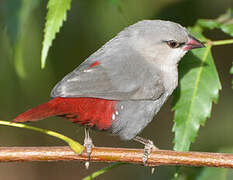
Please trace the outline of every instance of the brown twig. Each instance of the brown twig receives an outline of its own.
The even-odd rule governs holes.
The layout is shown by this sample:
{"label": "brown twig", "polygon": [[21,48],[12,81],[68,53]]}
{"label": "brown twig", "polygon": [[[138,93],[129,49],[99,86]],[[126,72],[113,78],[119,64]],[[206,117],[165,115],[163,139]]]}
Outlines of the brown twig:
{"label": "brown twig", "polygon": [[[148,165],[152,166],[165,165],[179,165],[200,166],[223,167],[229,168],[233,168],[233,154],[215,153],[193,152],[180,152],[165,150],[152,151],[148,160]],[[73,160],[82,161],[87,161],[87,154],[83,153],[80,155],[75,154],[69,147],[0,147],[0,162],[12,162],[35,161],[75,161]],[[91,156],[91,162],[124,162],[129,163],[142,164],[142,160],[143,150],[139,149],[112,148],[99,147],[94,147]]]}

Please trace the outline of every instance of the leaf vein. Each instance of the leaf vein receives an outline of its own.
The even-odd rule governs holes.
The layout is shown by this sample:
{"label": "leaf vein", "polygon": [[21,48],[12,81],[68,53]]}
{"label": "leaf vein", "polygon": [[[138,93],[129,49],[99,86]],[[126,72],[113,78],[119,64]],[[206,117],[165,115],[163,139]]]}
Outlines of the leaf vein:
{"label": "leaf vein", "polygon": [[[192,98],[190,99],[195,99],[195,97],[197,93],[198,88],[197,88],[200,81],[200,78],[203,71],[204,66],[203,66],[207,58],[209,52],[211,48],[211,46],[207,46],[207,49],[203,57],[203,59],[201,63],[200,68],[197,74],[197,78],[195,82],[194,91],[193,89]],[[183,145],[185,141],[185,137],[186,137],[185,135],[188,133],[186,133],[189,121],[190,121],[192,112],[192,108],[194,103],[194,100],[192,100],[189,106],[189,109],[186,122],[185,121],[184,134],[183,132],[184,136],[183,135],[181,143]]]}

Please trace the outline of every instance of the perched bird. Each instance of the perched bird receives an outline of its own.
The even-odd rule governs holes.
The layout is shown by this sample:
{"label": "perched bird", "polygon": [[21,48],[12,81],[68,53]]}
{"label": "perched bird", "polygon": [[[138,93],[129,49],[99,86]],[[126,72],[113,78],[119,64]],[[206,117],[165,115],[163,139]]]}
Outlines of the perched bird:
{"label": "perched bird", "polygon": [[[29,110],[16,117],[13,121],[18,122],[36,121],[53,116],[61,116],[66,118],[73,122],[86,127],[94,127],[99,130],[106,130],[114,134],[119,135],[122,140],[129,140],[133,139],[145,144],[143,163],[146,164],[148,156],[153,145],[152,141],[136,136],[148,125],[177,86],[178,82],[178,73],[177,69],[178,63],[188,50],[205,47],[202,43],[190,35],[186,29],[180,25],[174,22],[158,20],[143,20],[126,28],[102,47],[91,55],[86,60],[70,73],[63,78],[53,89],[51,93],[52,100]],[[89,154],[91,153],[92,143],[88,129],[85,129],[85,137],[84,144]]]}

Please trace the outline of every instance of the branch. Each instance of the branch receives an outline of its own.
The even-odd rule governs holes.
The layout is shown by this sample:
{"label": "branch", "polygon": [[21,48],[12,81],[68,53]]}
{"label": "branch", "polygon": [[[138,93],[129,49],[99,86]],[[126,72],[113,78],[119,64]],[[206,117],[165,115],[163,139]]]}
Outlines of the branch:
{"label": "branch", "polygon": [[[157,150],[159,151],[154,151],[149,155],[148,164],[149,166],[170,165],[180,165],[197,166],[201,166],[220,167],[233,168],[233,154],[216,153],[194,152],[180,152],[165,150]],[[70,147],[64,146],[59,147],[0,147],[0,162],[12,162],[35,161],[75,161],[73,160],[82,161],[88,161],[87,155],[85,152],[80,155],[77,154],[70,149]],[[122,162],[138,164],[142,164],[142,160],[143,150],[141,149],[112,148],[99,147],[94,147],[91,156],[91,162]]]}

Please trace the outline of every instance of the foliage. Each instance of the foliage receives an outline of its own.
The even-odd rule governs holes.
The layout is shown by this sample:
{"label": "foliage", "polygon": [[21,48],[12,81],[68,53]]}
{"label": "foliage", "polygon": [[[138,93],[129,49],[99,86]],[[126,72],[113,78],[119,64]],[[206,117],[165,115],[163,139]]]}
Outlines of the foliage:
{"label": "foliage", "polygon": [[220,29],[227,34],[233,36],[233,11],[232,9],[228,9],[226,13],[220,16],[216,19],[210,20],[212,19],[201,19],[197,21],[197,25],[201,26],[202,27],[211,29],[211,30],[216,28],[219,29]]}
{"label": "foliage", "polygon": [[[174,150],[181,151],[188,151],[192,141],[193,143],[197,135],[200,125],[204,125],[207,117],[210,117],[212,105],[212,101],[217,102],[219,90],[221,89],[221,86],[217,71],[215,66],[213,57],[211,51],[211,46],[207,44],[206,48],[194,50],[183,58],[179,66],[179,75],[181,78],[179,82],[179,88],[177,88],[174,94],[174,101],[173,110],[175,110],[174,124],[173,131],[175,132],[175,136],[174,143],[175,143]],[[205,39],[203,35],[199,31],[198,35],[199,39]],[[195,31],[195,27],[190,29],[191,33]]]}
{"label": "foliage", "polygon": [[[180,83],[178,88],[174,94],[173,109],[175,112],[173,132],[175,132],[174,144],[174,150],[183,151],[188,151],[192,141],[193,143],[197,135],[200,125],[204,125],[204,124],[208,116],[209,118],[211,114],[212,101],[213,102],[217,103],[218,95],[221,86],[217,71],[215,66],[213,57],[211,51],[211,47],[218,44],[211,43],[207,43],[212,41],[208,39],[201,33],[207,28],[220,28],[224,32],[230,35],[233,35],[233,26],[232,11],[230,8],[226,13],[215,20],[198,20],[196,25],[192,28],[188,29],[200,39],[207,42],[205,49],[194,50],[189,54],[184,57],[179,67]],[[192,68],[190,71],[190,66]]]}
{"label": "foliage", "polygon": [[61,0],[49,0],[47,8],[48,8],[48,12],[46,18],[46,22],[44,30],[44,35],[43,46],[41,54],[41,67],[44,68],[45,66],[47,56],[49,49],[51,46],[57,32],[59,32],[59,30],[61,27],[63,23],[66,19],[66,14],[67,12],[70,8],[71,4],[71,0],[65,0],[67,1]]}

